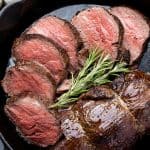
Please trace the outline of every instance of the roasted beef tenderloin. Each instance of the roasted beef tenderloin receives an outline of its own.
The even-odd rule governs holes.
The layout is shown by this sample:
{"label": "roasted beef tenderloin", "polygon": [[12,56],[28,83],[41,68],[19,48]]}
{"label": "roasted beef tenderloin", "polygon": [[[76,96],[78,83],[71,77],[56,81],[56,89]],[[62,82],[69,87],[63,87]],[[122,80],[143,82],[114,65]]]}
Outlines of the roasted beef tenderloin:
{"label": "roasted beef tenderloin", "polygon": [[[74,140],[82,138],[91,139],[87,142],[96,145],[96,149],[103,149],[101,150],[110,149],[116,149],[118,150],[123,149],[127,149],[131,148],[140,137],[149,131],[150,127],[150,122],[149,118],[150,112],[150,96],[149,92],[150,88],[149,86],[150,82],[150,76],[143,73],[139,71],[134,71],[134,72],[123,75],[114,81],[111,85],[103,86],[99,86],[91,88],[88,92],[81,95],[80,100],[63,113],[61,120],[61,128],[68,142]],[[85,143],[88,141],[86,139]]]}
{"label": "roasted beef tenderloin", "polygon": [[9,118],[14,124],[15,125],[17,130],[20,134],[28,143],[37,145],[42,147],[46,147],[49,145],[53,145],[57,142],[61,135],[60,125],[56,117],[55,113],[51,111],[51,112],[46,109],[46,108],[38,97],[30,95],[23,94],[15,97],[13,97],[7,100],[7,104],[5,106],[5,111]]}
{"label": "roasted beef tenderloin", "polygon": [[48,70],[42,66],[37,63],[33,62],[19,62],[16,64],[17,65],[12,67],[7,70],[3,80],[2,83],[3,88],[4,90],[8,95],[9,96],[15,96],[25,92],[29,92],[34,94],[35,95],[39,96],[42,100],[44,104],[49,104],[53,102],[55,95],[56,88],[55,83]]}
{"label": "roasted beef tenderloin", "polygon": [[138,71],[133,71],[133,72],[126,74],[128,75],[123,75],[113,81],[112,86],[113,90],[123,99],[127,106],[130,111],[138,121],[140,124],[144,126],[144,130],[146,133],[150,133],[150,94],[150,75],[145,74],[144,72]]}
{"label": "roasted beef tenderloin", "polygon": [[82,42],[80,37],[77,31],[68,21],[61,19],[57,17],[51,16],[44,16],[31,25],[25,32],[25,34],[40,34],[51,39],[66,50],[68,55],[70,59],[70,64],[69,68],[71,72],[74,72],[79,69],[78,68],[77,50],[79,50],[82,46]]}
{"label": "roasted beef tenderloin", "polygon": [[150,35],[150,28],[148,23],[145,17],[141,14],[135,10],[132,9],[127,7],[120,6],[118,7],[114,7],[110,9],[110,12],[117,17],[118,17],[122,24],[124,28],[123,45],[124,48],[130,51],[130,56],[131,54],[130,60],[130,64],[133,64],[141,55],[144,49],[143,49],[146,43],[146,42]]}
{"label": "roasted beef tenderloin", "polygon": [[33,34],[35,35],[25,35],[16,40],[13,46],[12,50],[12,54],[14,58],[18,61],[18,60],[31,61],[36,61],[44,65],[50,72],[52,76],[55,80],[58,85],[67,75],[67,70],[66,68],[68,64],[68,56],[65,51],[65,50],[61,48],[55,43],[51,40],[40,35]]}
{"label": "roasted beef tenderloin", "polygon": [[123,34],[123,29],[121,24],[119,20],[108,12],[105,8],[98,6],[96,7],[94,7],[86,9],[78,13],[73,17],[71,22],[77,29],[78,30],[83,41],[84,47],[84,49],[96,48],[100,48],[102,50],[107,54],[110,54],[110,57],[114,60],[117,58],[119,50],[121,46]]}

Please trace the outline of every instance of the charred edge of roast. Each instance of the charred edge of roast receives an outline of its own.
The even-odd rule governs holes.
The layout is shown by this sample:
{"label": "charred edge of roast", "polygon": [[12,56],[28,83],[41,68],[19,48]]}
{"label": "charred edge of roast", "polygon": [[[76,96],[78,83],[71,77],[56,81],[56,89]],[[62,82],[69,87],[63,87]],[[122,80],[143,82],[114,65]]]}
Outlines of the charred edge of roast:
{"label": "charred edge of roast", "polygon": [[75,27],[68,21],[59,17],[50,15],[46,15],[42,17],[37,20],[38,21],[33,22],[33,24],[26,29],[22,34],[22,35],[26,35],[29,30],[35,25],[36,25],[36,24],[40,19],[44,19],[48,17],[51,17],[56,18],[64,22],[71,30],[73,34],[75,39],[77,40],[76,49],[76,50],[80,50],[83,46],[83,42],[81,38],[79,33]]}
{"label": "charred edge of roast", "polygon": [[[143,50],[139,57],[132,63],[131,67],[135,68],[139,68],[138,67],[145,52],[146,48],[147,45],[150,40],[150,29],[149,31],[149,36],[145,41],[143,44],[142,49]],[[110,10],[111,12],[112,8],[119,7],[126,7],[130,9],[131,9],[137,13],[145,20],[149,27],[150,28],[150,19],[142,14],[141,12],[134,8],[130,6],[122,5],[121,6],[117,6],[110,8]],[[119,20],[120,24],[121,22],[117,16],[114,16]],[[130,54],[129,50],[125,50],[128,51]],[[130,60],[129,61],[130,63]]]}
{"label": "charred edge of roast", "polygon": [[118,55],[117,59],[118,58],[117,60],[126,62],[128,65],[130,62],[130,54],[129,50],[124,49],[126,48],[120,47]]}
{"label": "charred edge of roast", "polygon": [[67,53],[66,50],[61,47],[51,39],[43,36],[39,34],[23,34],[20,38],[16,39],[16,40],[13,45],[12,48],[12,54],[15,58],[15,49],[14,51],[15,47],[17,47],[19,45],[25,40],[29,41],[31,39],[40,39],[40,40],[45,42],[50,43],[59,51],[63,58],[65,65],[66,63],[65,67],[67,67],[67,65],[69,62],[69,58]]}
{"label": "charred edge of roast", "polygon": [[113,43],[118,45],[118,54],[116,59],[119,61],[121,60],[122,61],[126,62],[128,65],[130,61],[130,54],[129,50],[124,49],[122,46],[123,42],[124,28],[121,22],[118,17],[117,17],[109,12],[110,11],[104,8],[114,19],[117,24],[118,24],[119,30],[119,38],[118,43]]}
{"label": "charred edge of roast", "polygon": [[104,99],[108,99],[109,100],[114,98],[115,96],[113,92],[112,91],[108,91],[109,88],[108,85],[103,85],[101,86],[97,86],[93,87],[88,91],[87,92],[82,94],[79,99],[82,100],[95,100]]}
{"label": "charred edge of roast", "polygon": [[80,34],[74,26],[75,25],[73,25],[68,21],[64,19],[58,18],[61,20],[65,22],[65,24],[69,25],[68,26],[72,31],[76,40],[77,40],[76,50],[81,50],[83,47],[83,42],[80,36]]}

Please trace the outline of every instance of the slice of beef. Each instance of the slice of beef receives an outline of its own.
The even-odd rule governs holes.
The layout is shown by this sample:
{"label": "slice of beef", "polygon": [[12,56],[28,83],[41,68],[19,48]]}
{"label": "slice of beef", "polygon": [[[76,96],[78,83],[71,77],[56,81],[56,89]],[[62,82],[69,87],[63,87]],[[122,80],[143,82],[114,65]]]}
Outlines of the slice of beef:
{"label": "slice of beef", "polygon": [[42,147],[46,147],[49,145],[54,145],[58,140],[61,134],[60,127],[60,126],[53,112],[49,112],[46,108],[40,101],[37,97],[29,95],[18,95],[20,96],[9,98],[5,107],[5,111],[9,118],[14,124],[16,127],[16,129],[20,134],[28,143],[37,145]]}
{"label": "slice of beef", "polygon": [[128,75],[123,75],[113,81],[112,86],[113,88],[118,94],[123,99],[127,106],[138,121],[138,122],[144,126],[145,133],[146,132],[150,132],[150,93],[150,75],[148,75],[140,71],[136,71],[132,72],[127,74]]}
{"label": "slice of beef", "polygon": [[143,15],[138,12],[137,11],[127,7],[119,6],[120,7],[115,7],[111,8],[110,12],[114,15],[118,17],[120,20],[124,28],[124,32],[123,45],[126,49],[130,51],[131,58],[130,59],[130,64],[131,64],[138,59],[141,55],[142,54],[145,43],[150,35],[150,29],[148,24],[146,20]]}
{"label": "slice of beef", "polygon": [[67,73],[66,69],[68,62],[68,57],[65,51],[56,44],[51,40],[44,37],[43,36],[34,34],[35,35],[25,35],[16,40],[15,44],[14,42],[12,53],[16,60],[35,61],[36,61],[42,64],[47,68],[48,68],[51,73],[52,76],[55,80],[58,85],[66,76],[66,72]]}
{"label": "slice of beef", "polygon": [[70,71],[76,72],[75,71],[79,69],[78,68],[77,50],[82,46],[82,43],[79,35],[75,28],[67,21],[59,18],[58,17],[50,16],[46,16],[41,18],[30,26],[25,32],[25,34],[40,34],[44,36],[54,40],[55,42],[66,50],[68,55],[70,59]]}
{"label": "slice of beef", "polygon": [[56,92],[58,93],[56,94],[60,94],[64,93],[70,89],[71,85],[71,79],[65,79],[58,87]]}
{"label": "slice of beef", "polygon": [[112,15],[105,9],[103,7],[97,6],[99,7],[94,7],[86,9],[80,12],[75,16],[72,19],[72,23],[77,29],[80,33],[82,39],[84,43],[84,48],[87,49],[97,47],[103,50],[106,54],[110,54],[110,57],[114,60],[117,58],[118,54],[118,50],[120,47],[122,41],[123,33],[123,29],[118,19]]}
{"label": "slice of beef", "polygon": [[47,104],[52,103],[55,96],[55,83],[50,74],[48,70],[42,66],[41,67],[38,63],[32,62],[20,62],[22,63],[18,63],[16,66],[9,68],[8,69],[2,82],[2,85],[4,90],[8,95],[9,96],[13,96],[18,95],[25,92],[29,92],[40,97],[44,103],[45,104]]}

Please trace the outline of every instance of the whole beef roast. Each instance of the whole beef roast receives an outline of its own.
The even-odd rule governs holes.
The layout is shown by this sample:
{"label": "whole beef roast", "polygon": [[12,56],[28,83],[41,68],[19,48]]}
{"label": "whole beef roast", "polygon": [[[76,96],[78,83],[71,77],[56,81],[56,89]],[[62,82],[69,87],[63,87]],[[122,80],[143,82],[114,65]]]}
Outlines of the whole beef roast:
{"label": "whole beef roast", "polygon": [[[135,144],[136,140],[142,135],[150,129],[150,121],[149,117],[150,113],[150,96],[149,92],[150,88],[150,76],[138,71],[135,71],[117,79],[113,82],[111,86],[99,86],[91,88],[87,93],[81,95],[80,100],[63,114],[61,120],[62,122],[61,127],[68,143],[71,140],[70,145],[73,144],[72,140],[82,139],[86,139],[81,141],[88,145],[90,144],[97,145],[92,149],[96,149],[109,150],[114,149],[118,150],[123,149],[127,149],[131,148],[131,146]],[[137,84],[138,79],[141,84]],[[81,150],[81,146],[77,149]]]}
{"label": "whole beef roast", "polygon": [[56,146],[54,146],[53,150],[96,150],[96,145],[95,145],[88,141],[88,138],[87,140],[84,136],[83,138],[79,138],[67,140],[64,139],[57,143]]}
{"label": "whole beef roast", "polygon": [[66,72],[67,73],[66,69],[68,62],[68,57],[65,51],[56,44],[51,40],[44,37],[40,35],[35,35],[35,34],[33,35],[25,35],[16,40],[16,41],[13,46],[12,53],[16,60],[35,61],[36,61],[44,65],[50,71],[52,76],[55,80],[58,85],[66,76]]}
{"label": "whole beef roast", "polygon": [[130,111],[138,121],[138,122],[144,126],[144,131],[150,133],[150,75],[146,75],[146,74],[140,71],[135,71],[126,75],[122,75],[122,76],[113,81],[112,86],[113,90],[118,93],[121,98],[122,99],[123,99],[127,106]]}
{"label": "whole beef roast", "polygon": [[77,14],[77,15],[72,18],[72,23],[77,29],[80,33],[82,39],[84,43],[84,48],[87,49],[97,47],[103,50],[106,54],[110,54],[111,58],[114,60],[116,59],[118,55],[118,51],[120,48],[120,47],[122,40],[123,33],[123,29],[118,19],[112,15],[105,9],[103,7],[97,6],[99,7],[94,7],[86,9],[78,13]]}
{"label": "whole beef roast", "polygon": [[39,65],[39,64],[32,62],[24,62],[16,64],[16,66],[12,67],[7,70],[4,78],[2,82],[2,85],[4,90],[8,95],[9,96],[13,96],[18,95],[25,92],[29,92],[40,97],[44,103],[45,104],[47,104],[52,103],[55,95],[55,83],[51,76],[50,75],[48,70],[42,66]]}
{"label": "whole beef roast", "polygon": [[54,40],[55,42],[66,50],[68,55],[70,59],[70,68],[73,72],[77,70],[78,70],[78,66],[77,51],[81,47],[82,43],[78,33],[74,27],[67,21],[59,18],[58,17],[50,16],[47,16],[43,17],[31,25],[25,32],[25,34],[40,34],[44,36]]}
{"label": "whole beef roast", "polygon": [[42,147],[47,147],[48,145],[52,145],[56,143],[58,140],[61,134],[60,127],[59,123],[58,123],[54,113],[48,111],[46,108],[37,97],[29,95],[19,95],[21,96],[13,97],[10,100],[9,98],[5,107],[5,111],[8,116],[12,122],[13,122],[16,127],[17,130],[20,134],[28,143],[35,144]]}
{"label": "whole beef roast", "polygon": [[142,53],[144,46],[146,41],[150,35],[150,29],[148,23],[144,17],[143,15],[136,11],[132,9],[127,7],[119,6],[120,7],[115,7],[111,8],[110,12],[114,15],[118,17],[120,20],[124,28],[124,32],[123,45],[126,49],[130,51],[131,58],[130,59],[130,64],[131,64],[139,58]]}

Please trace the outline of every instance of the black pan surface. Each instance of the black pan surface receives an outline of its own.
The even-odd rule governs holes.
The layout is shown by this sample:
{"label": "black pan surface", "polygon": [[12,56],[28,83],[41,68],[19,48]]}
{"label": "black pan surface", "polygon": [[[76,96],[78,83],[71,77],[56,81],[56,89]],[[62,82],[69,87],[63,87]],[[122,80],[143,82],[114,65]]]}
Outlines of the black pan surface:
{"label": "black pan surface", "polygon": [[[5,150],[9,149],[16,150],[41,150],[43,149],[32,145],[27,144],[23,139],[19,137],[15,130],[15,128],[8,120],[3,111],[3,109],[5,102],[6,98],[4,93],[3,92],[1,88],[0,90],[0,100],[1,98],[0,105],[0,130],[1,134],[0,135],[1,139],[0,144],[0,150]],[[80,4],[78,5],[73,5],[60,8],[53,11],[45,15],[52,15],[60,17],[64,19],[70,20],[77,12],[88,7],[94,6],[90,4]],[[150,42],[146,45],[144,54],[141,60],[141,62],[139,68],[139,69],[144,71],[146,72],[150,72]],[[145,136],[137,142],[136,146],[133,148],[136,150],[144,149],[145,150],[149,150],[150,148],[150,139],[149,141],[150,136]],[[12,41],[7,41],[9,42],[8,47],[6,46],[5,48],[9,48],[9,53],[7,58],[5,61],[6,64],[7,64],[9,56],[10,56],[10,48],[12,44]],[[23,25],[23,29],[21,28],[18,29],[18,34],[17,32],[16,36],[20,34],[21,30],[22,32],[24,28],[28,26],[29,25],[25,25],[24,27]],[[2,78],[5,72],[4,69],[3,69],[1,73]],[[13,62],[9,61],[9,64],[12,65],[12,63]],[[52,147],[48,147],[47,150],[50,150],[51,148]],[[28,24],[32,23],[30,21],[26,23]],[[107,8],[110,6],[103,6]],[[13,37],[9,39],[12,40]],[[7,65],[4,66],[5,69]]]}

